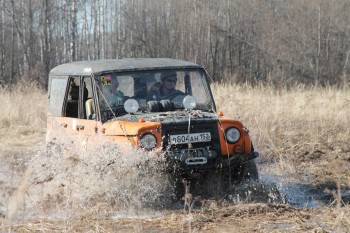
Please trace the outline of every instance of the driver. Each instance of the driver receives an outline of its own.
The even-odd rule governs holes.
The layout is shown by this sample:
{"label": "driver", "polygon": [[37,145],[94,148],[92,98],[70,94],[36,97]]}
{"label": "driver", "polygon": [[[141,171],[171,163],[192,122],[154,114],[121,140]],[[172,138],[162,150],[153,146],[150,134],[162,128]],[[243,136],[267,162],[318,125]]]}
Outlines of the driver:
{"label": "driver", "polygon": [[183,94],[184,96],[184,93],[176,89],[175,90],[175,86],[177,81],[177,75],[175,71],[169,71],[167,72],[163,72],[161,75],[161,82],[156,84],[152,87],[148,93],[147,98],[147,100],[156,100],[158,101],[167,99],[170,100],[177,96]]}

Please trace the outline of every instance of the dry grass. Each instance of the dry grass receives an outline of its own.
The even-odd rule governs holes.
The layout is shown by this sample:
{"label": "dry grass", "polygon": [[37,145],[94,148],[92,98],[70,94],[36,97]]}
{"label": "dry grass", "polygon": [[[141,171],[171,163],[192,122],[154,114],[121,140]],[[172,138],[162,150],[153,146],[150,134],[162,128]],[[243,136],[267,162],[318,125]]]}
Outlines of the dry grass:
{"label": "dry grass", "polygon": [[0,152],[3,151],[4,153],[13,152],[22,152],[31,149],[32,145],[43,139],[46,126],[46,92],[34,85],[21,85],[13,88],[12,91],[7,90],[0,87],[0,101],[1,105],[0,118]]}
{"label": "dry grass", "polygon": [[324,147],[336,147],[332,150],[350,150],[348,143],[350,140],[350,90],[341,90],[333,88],[312,88],[296,87],[291,90],[276,90],[270,87],[255,87],[228,85],[213,85],[213,90],[219,110],[223,110],[226,116],[237,117],[249,128],[256,144],[263,153],[267,156],[279,156],[282,154],[294,154],[294,151],[309,151],[320,150]]}

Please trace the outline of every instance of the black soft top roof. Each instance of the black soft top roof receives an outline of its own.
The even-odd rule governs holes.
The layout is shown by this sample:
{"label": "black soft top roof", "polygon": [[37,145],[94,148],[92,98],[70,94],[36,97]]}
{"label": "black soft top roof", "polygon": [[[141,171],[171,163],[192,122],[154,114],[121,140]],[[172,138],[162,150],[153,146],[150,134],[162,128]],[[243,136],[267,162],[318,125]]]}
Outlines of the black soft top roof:
{"label": "black soft top roof", "polygon": [[203,68],[200,65],[186,61],[167,58],[131,58],[127,59],[113,59],[103,60],[81,61],[68,63],[57,66],[50,71],[50,75],[90,75],[94,73],[100,73],[106,71],[130,71],[145,70],[162,69],[185,68]]}

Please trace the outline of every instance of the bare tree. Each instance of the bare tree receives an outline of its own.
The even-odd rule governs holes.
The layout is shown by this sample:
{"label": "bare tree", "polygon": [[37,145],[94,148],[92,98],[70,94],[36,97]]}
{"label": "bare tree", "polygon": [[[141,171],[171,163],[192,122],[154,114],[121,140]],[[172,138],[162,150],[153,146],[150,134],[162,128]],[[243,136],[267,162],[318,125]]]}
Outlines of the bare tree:
{"label": "bare tree", "polygon": [[76,49],[77,51],[76,44],[77,25],[77,4],[76,0],[72,0],[70,4],[71,4],[71,9],[70,14],[71,18],[70,23],[70,59],[71,61],[75,61],[76,59]]}
{"label": "bare tree", "polygon": [[44,86],[48,85],[45,78],[53,66],[69,61],[108,58],[141,57],[170,57],[188,60],[204,65],[212,75],[214,80],[219,81],[223,80],[232,82],[267,83],[275,85],[290,85],[298,82],[321,85],[349,84],[350,28],[350,19],[348,15],[350,4],[349,0],[320,0],[298,1],[276,0],[179,0],[175,1],[159,0],[82,0],[64,1],[26,0],[11,1],[0,0],[1,7],[0,12],[0,79],[7,85],[11,85],[18,80],[24,78],[41,81]]}
{"label": "bare tree", "polygon": [[1,33],[0,44],[0,54],[1,52],[0,59],[0,84],[3,84],[1,83],[6,81],[5,80],[4,76],[6,71],[5,70],[5,39],[6,41],[5,34],[5,0],[3,0],[0,2],[1,8],[1,12],[0,10],[1,18],[1,22],[0,29]]}

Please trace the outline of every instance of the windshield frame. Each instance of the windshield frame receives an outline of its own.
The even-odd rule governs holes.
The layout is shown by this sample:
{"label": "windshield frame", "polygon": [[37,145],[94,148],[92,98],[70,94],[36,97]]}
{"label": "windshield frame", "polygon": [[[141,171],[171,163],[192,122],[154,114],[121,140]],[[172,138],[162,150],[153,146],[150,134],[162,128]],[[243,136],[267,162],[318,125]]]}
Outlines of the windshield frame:
{"label": "windshield frame", "polygon": [[[178,74],[182,72],[183,76],[178,79],[183,79],[183,85],[185,85],[183,90],[186,95],[193,93],[192,87],[186,82],[185,74],[190,73],[197,74],[198,77],[188,78],[187,82],[191,82],[190,79],[198,79],[205,93],[206,98],[208,102],[198,104],[194,110],[212,111],[216,113],[216,108],[214,99],[211,90],[209,80],[209,75],[204,68],[170,67],[166,69],[163,68],[159,69],[141,69],[124,71],[116,70],[108,70],[98,73],[94,73],[93,77],[97,92],[96,96],[98,105],[98,109],[101,121],[107,121],[111,119],[103,119],[101,111],[104,106],[100,104],[104,101],[107,101],[102,93],[103,86],[101,80],[102,76],[110,75],[114,75],[115,77],[128,76],[132,77],[135,80],[141,81],[148,84],[148,77],[137,77],[140,76],[145,76],[153,74],[153,80],[159,82],[155,76],[156,74],[165,72],[176,71]],[[140,109],[144,110],[145,105],[140,104]],[[121,111],[119,117],[128,113]],[[175,111],[179,109],[174,109],[171,111]],[[118,117],[116,114],[113,118]],[[151,91],[147,88],[147,92]],[[144,114],[148,111],[143,111]],[[130,97],[136,97],[134,96],[127,96]],[[112,110],[111,106],[108,107]],[[159,111],[160,114],[163,111]],[[104,100],[100,99],[104,98]],[[145,101],[148,102],[149,100]],[[186,89],[189,88],[189,90]]]}

